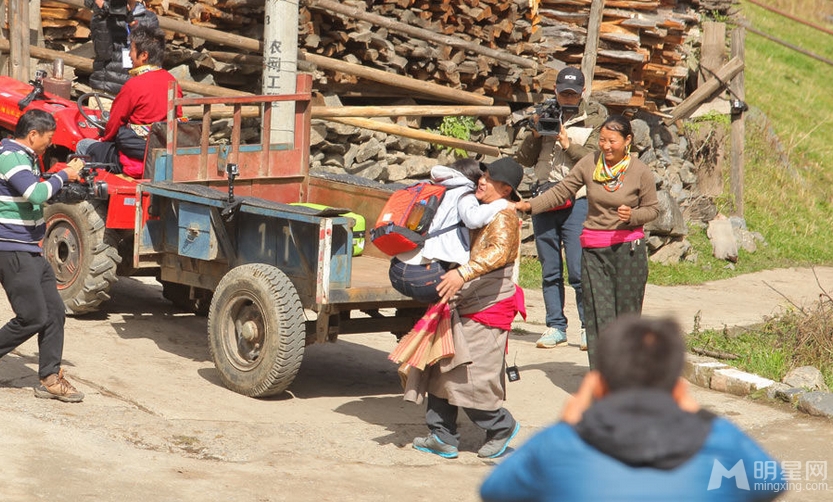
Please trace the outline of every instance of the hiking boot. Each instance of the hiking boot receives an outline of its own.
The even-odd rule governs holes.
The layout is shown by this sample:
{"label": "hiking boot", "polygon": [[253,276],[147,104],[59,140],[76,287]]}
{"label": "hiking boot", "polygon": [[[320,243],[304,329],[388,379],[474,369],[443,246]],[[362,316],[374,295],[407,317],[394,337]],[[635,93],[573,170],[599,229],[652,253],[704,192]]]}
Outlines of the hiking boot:
{"label": "hiking boot", "polygon": [[580,350],[582,351],[586,351],[588,350],[587,341],[586,330],[582,327],[580,334]]}
{"label": "hiking boot", "polygon": [[413,440],[413,448],[421,451],[438,455],[444,458],[456,458],[458,455],[458,448],[454,446],[442,442],[434,433],[426,437],[418,437]]}
{"label": "hiking boot", "polygon": [[537,348],[552,348],[567,344],[567,337],[565,332],[558,328],[550,327],[541,336],[536,343]]}
{"label": "hiking boot", "polygon": [[35,397],[47,399],[57,399],[64,402],[80,402],[84,399],[84,394],[80,392],[69,382],[65,379],[62,367],[57,374],[50,375],[44,379],[40,380],[41,385],[34,389]]}
{"label": "hiking boot", "polygon": [[479,458],[496,458],[501,456],[507,448],[509,443],[517,434],[520,428],[520,424],[516,422],[516,424],[510,435],[503,438],[494,438],[486,442],[479,450],[477,454]]}

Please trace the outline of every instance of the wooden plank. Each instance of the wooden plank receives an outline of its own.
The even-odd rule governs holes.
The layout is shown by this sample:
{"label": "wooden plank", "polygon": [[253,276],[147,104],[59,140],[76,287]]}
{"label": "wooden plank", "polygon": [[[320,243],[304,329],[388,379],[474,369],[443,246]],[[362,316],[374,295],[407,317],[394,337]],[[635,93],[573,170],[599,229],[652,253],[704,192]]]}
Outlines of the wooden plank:
{"label": "wooden plank", "polygon": [[698,86],[703,84],[707,79],[711,77],[716,70],[722,66],[725,60],[726,28],[725,23],[713,22],[710,21],[703,24],[703,36],[701,40],[701,49],[700,70],[698,74]]}
{"label": "wooden plank", "polygon": [[[733,215],[744,217],[744,173],[745,151],[745,127],[744,112],[732,113],[732,118],[730,134],[731,153],[730,184],[734,200]],[[741,62],[745,62],[745,31],[743,27],[739,27],[732,30],[731,37],[731,54],[733,58],[738,58]],[[730,82],[730,88],[735,98],[743,102],[745,95],[744,72],[740,71]]]}
{"label": "wooden plank", "polygon": [[597,62],[597,58],[602,22],[602,14],[604,7],[605,0],[593,0],[591,4],[588,25],[588,32],[584,54],[581,65],[581,69],[586,81],[585,85],[584,98],[588,100],[592,93],[595,69]]}
{"label": "wooden plank", "polygon": [[692,112],[705,100],[718,90],[723,85],[744,69],[744,62],[738,57],[733,57],[729,62],[718,70],[713,77],[707,80],[703,85],[699,87],[671,112],[671,117],[665,119],[665,124],[670,124],[678,120],[686,118]]}

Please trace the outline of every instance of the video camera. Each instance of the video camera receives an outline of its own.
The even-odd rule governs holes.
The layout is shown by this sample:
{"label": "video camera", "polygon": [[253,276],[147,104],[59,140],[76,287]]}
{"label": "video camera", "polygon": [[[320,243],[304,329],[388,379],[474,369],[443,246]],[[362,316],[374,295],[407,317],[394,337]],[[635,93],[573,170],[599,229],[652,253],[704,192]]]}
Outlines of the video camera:
{"label": "video camera", "polygon": [[[533,120],[535,129],[540,135],[545,135],[556,136],[560,134],[562,125],[562,110],[560,105],[556,98],[550,98],[535,107]],[[537,121],[534,121],[534,117],[537,117]]]}

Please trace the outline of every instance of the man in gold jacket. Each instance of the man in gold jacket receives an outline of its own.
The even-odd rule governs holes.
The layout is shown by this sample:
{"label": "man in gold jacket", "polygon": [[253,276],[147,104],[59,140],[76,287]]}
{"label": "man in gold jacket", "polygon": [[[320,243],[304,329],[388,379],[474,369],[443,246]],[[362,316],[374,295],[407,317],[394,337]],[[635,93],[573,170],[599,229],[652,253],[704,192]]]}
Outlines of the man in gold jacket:
{"label": "man in gold jacket", "polygon": [[[437,287],[443,301],[449,301],[452,311],[454,354],[452,358],[442,360],[428,369],[426,422],[431,433],[426,437],[415,438],[413,445],[416,449],[448,458],[458,457],[457,415],[460,407],[474,423],[486,431],[486,442],[477,452],[480,458],[495,458],[501,456],[519,429],[519,425],[510,412],[502,407],[505,396],[505,356],[509,330],[516,313],[524,311],[522,290],[513,283],[512,274],[520,242],[519,219],[514,209],[507,208],[496,215],[490,223],[473,233],[470,262],[448,272]],[[523,168],[511,158],[501,158],[485,167],[485,173],[478,183],[475,195],[481,203],[489,203],[502,198],[514,201],[521,200],[516,190],[523,177]]]}

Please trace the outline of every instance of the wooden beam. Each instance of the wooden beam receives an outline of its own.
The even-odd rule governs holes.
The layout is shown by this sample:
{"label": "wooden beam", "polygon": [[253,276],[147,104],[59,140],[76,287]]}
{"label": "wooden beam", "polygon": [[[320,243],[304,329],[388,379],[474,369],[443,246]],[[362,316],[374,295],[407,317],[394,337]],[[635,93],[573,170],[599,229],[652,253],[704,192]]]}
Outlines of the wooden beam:
{"label": "wooden beam", "polygon": [[[34,46],[28,46],[31,57],[44,60],[53,61],[57,58],[61,58],[67,66],[71,66],[85,73],[91,73],[93,66],[92,60],[90,59],[74,55],[69,53],[42,48]],[[11,49],[9,40],[0,39],[0,52],[9,53]],[[18,77],[11,75],[15,78]]]}
{"label": "wooden beam", "polygon": [[744,68],[744,63],[739,57],[734,57],[717,71],[713,77],[708,80],[672,110],[670,117],[666,118],[664,122],[669,125],[678,120],[686,118],[704,101],[720,88],[727,83]]}
{"label": "wooden beam", "polygon": [[723,23],[709,21],[703,23],[703,35],[701,43],[701,49],[700,68],[698,74],[698,86],[703,84],[713,73],[725,63],[726,31],[726,25]]}
{"label": "wooden beam", "polygon": [[389,85],[425,94],[444,101],[470,104],[475,105],[492,105],[494,101],[491,97],[451,88],[381,70],[374,69],[321,56],[300,51],[299,61],[306,61],[321,67],[339,71]]}
{"label": "wooden beam", "polygon": [[[742,218],[744,214],[744,173],[745,151],[745,120],[744,111],[732,113],[732,118],[730,134],[731,149],[730,186],[734,200],[734,207],[733,214]],[[731,56],[745,62],[745,31],[743,27],[739,27],[732,30],[731,39]],[[740,71],[729,84],[734,99],[745,101],[744,71]]]}
{"label": "wooden beam", "polygon": [[585,77],[585,86],[584,99],[589,99],[591,94],[596,65],[603,14],[604,0],[592,0],[588,22],[588,25],[585,50],[581,65],[581,70]]}
{"label": "wooden beam", "polygon": [[326,120],[387,133],[424,141],[431,143],[462,149],[471,152],[479,153],[496,157],[500,156],[500,150],[496,147],[489,146],[484,144],[461,140],[454,138],[407,127],[361,118],[331,117]]}
{"label": "wooden beam", "polygon": [[422,105],[382,106],[352,106],[326,107],[313,105],[311,109],[312,118],[347,117],[382,117],[431,116],[508,116],[512,113],[509,106],[464,106]]}
{"label": "wooden beam", "polygon": [[538,62],[502,51],[489,48],[473,42],[466,41],[456,37],[444,35],[396,21],[386,17],[371,13],[357,7],[354,7],[330,0],[311,0],[306,3],[308,8],[324,10],[344,15],[352,18],[366,21],[378,26],[424,40],[434,42],[438,44],[466,50],[483,55],[518,66],[538,70]]}

